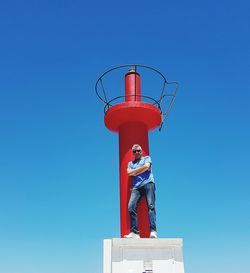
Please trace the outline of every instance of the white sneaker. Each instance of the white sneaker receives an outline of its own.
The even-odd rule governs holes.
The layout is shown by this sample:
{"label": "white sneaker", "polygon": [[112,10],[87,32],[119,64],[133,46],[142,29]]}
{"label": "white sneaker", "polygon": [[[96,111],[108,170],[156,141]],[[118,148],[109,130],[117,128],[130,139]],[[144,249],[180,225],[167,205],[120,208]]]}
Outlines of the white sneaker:
{"label": "white sneaker", "polygon": [[130,233],[124,236],[124,238],[140,238],[140,235],[133,232],[130,232]]}
{"label": "white sneaker", "polygon": [[151,231],[150,234],[150,238],[157,238],[157,232],[155,231]]}

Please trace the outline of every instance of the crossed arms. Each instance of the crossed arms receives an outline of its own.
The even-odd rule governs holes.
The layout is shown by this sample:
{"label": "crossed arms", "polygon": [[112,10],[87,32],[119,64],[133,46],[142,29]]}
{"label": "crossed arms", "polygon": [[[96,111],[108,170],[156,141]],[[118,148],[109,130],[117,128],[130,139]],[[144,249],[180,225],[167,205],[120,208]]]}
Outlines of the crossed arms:
{"label": "crossed arms", "polygon": [[146,171],[150,169],[150,165],[152,165],[148,162],[146,163],[142,166],[135,169],[130,169],[128,168],[127,170],[127,174],[130,176],[135,176],[145,172]]}

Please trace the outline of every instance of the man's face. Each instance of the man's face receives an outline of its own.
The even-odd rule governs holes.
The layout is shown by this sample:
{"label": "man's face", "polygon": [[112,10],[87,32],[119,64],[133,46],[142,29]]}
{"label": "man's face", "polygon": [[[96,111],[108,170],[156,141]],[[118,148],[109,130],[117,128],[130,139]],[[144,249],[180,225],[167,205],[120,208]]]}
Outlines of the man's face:
{"label": "man's face", "polygon": [[132,151],[135,158],[136,159],[140,159],[142,154],[142,150],[139,148],[134,148]]}

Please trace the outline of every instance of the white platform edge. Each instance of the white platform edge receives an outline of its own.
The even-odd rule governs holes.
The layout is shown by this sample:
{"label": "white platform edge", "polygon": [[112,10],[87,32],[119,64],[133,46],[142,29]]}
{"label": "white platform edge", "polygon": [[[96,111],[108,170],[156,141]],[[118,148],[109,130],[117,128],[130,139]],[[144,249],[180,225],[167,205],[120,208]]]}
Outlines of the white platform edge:
{"label": "white platform edge", "polygon": [[145,238],[135,239],[117,238],[114,238],[110,239],[104,239],[103,244],[104,250],[103,248],[104,253],[103,258],[103,273],[108,273],[112,272],[112,249],[115,248],[120,247],[139,248],[143,247],[158,248],[175,247],[173,248],[182,249],[180,253],[182,262],[178,264],[177,265],[178,269],[174,272],[180,272],[184,273],[184,265],[182,253],[183,239],[181,238],[159,238],[155,239]]}
{"label": "white platform edge", "polygon": [[113,246],[121,246],[138,247],[143,246],[158,247],[165,246],[163,247],[169,246],[182,247],[183,245],[183,240],[180,238],[159,238],[155,239],[147,238],[134,239],[118,238],[114,238],[110,239],[104,239],[107,240],[111,240],[112,247]]}
{"label": "white platform edge", "polygon": [[[103,273],[108,273],[112,272],[112,254],[112,239],[104,239],[103,244]],[[109,261],[111,262],[106,262]]]}

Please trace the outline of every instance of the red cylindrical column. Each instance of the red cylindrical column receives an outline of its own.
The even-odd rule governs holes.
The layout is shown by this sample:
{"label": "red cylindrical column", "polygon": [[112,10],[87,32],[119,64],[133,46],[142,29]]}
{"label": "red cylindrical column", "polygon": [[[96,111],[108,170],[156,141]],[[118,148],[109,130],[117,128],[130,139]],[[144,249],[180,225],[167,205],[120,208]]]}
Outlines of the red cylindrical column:
{"label": "red cylindrical column", "polygon": [[[134,159],[131,149],[133,144],[137,143],[141,145],[143,151],[143,155],[149,155],[148,138],[148,131],[146,125],[142,123],[135,122],[131,122],[122,125],[119,130],[119,146],[120,168],[120,217],[121,233],[121,237],[130,232],[130,223],[128,211],[128,202],[130,197],[131,191],[131,178],[127,174],[127,170],[128,162]],[[140,232],[140,237],[149,237],[150,230],[149,227],[148,211],[147,206],[145,199],[143,199],[139,204],[137,211],[138,215],[138,225]]]}
{"label": "red cylindrical column", "polygon": [[141,95],[140,78],[140,74],[136,72],[134,71],[136,70],[131,69],[125,76],[125,95],[126,95],[125,99],[127,102],[132,101],[141,101]]}
{"label": "red cylindrical column", "polygon": [[[140,74],[133,69],[131,69],[125,76],[125,102],[113,106],[106,111],[104,120],[106,127],[110,130],[119,134],[119,147],[120,169],[120,227],[121,237],[130,232],[130,222],[128,210],[128,204],[131,193],[131,177],[128,176],[127,171],[128,162],[134,159],[131,149],[133,145],[137,143],[142,147],[143,155],[149,155],[148,135],[148,131],[160,126],[161,122],[161,112],[157,107],[151,104],[141,101]],[[149,225],[148,210],[145,198],[139,203],[137,210],[138,218],[138,226],[141,237],[149,237],[150,229]]]}

